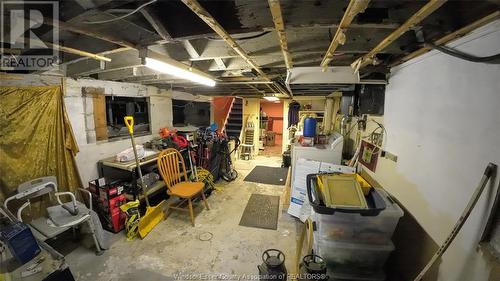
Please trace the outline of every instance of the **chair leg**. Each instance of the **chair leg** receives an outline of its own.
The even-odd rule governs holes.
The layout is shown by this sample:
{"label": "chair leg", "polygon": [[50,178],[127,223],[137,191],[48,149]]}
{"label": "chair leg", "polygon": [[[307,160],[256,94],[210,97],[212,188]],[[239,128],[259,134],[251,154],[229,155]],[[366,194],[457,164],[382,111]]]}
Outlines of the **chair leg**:
{"label": "chair leg", "polygon": [[167,204],[167,207],[165,211],[164,209],[164,220],[166,220],[169,216],[171,212],[170,204]]}
{"label": "chair leg", "polygon": [[201,195],[204,203],[207,210],[210,210],[208,203],[206,199],[206,197],[204,193],[204,190],[202,189]]}
{"label": "chair leg", "polygon": [[77,241],[78,237],[77,236],[76,229],[75,225],[73,228],[72,226],[72,237],[73,241]]}
{"label": "chair leg", "polygon": [[191,198],[188,199],[189,211],[192,224],[193,228],[195,226],[194,215],[193,209],[192,202]]}

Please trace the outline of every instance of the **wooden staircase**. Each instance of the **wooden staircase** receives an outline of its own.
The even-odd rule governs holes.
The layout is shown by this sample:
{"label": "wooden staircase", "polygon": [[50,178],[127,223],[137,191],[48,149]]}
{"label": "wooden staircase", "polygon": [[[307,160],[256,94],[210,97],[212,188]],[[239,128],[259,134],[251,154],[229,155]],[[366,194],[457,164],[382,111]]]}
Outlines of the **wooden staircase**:
{"label": "wooden staircase", "polygon": [[242,99],[240,98],[234,98],[234,100],[226,121],[225,126],[225,131],[228,136],[229,137],[233,136],[239,138],[242,127],[243,118],[242,113],[243,108],[242,105]]}

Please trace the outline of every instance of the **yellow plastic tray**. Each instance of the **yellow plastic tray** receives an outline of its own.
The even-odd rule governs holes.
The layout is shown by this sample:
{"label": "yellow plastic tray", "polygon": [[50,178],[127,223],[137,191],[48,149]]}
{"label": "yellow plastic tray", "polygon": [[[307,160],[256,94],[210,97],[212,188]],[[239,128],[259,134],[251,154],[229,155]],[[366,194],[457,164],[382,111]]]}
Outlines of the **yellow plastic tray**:
{"label": "yellow plastic tray", "polygon": [[338,208],[350,208],[365,209],[368,207],[363,192],[359,183],[355,177],[347,177],[339,175],[322,175],[321,178],[324,202],[327,207]]}

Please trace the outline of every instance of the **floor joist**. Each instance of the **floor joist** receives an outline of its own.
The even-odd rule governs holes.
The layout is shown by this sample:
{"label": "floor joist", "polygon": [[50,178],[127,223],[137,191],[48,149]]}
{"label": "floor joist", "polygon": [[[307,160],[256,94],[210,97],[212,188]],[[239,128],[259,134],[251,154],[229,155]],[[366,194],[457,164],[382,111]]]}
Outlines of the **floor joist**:
{"label": "floor joist", "polygon": [[291,55],[288,48],[288,44],[283,17],[282,16],[281,6],[279,0],[270,0],[268,1],[273,20],[278,37],[280,45],[284,58],[285,64],[287,69],[289,69],[293,66],[292,61]]}
{"label": "floor joist", "polygon": [[351,24],[354,18],[360,13],[364,12],[368,5],[371,0],[351,0],[343,16],[335,34],[327,51],[320,65],[321,66],[326,68],[333,58],[338,45],[343,45],[346,40],[346,32],[348,28]]}
{"label": "floor joist", "polygon": [[397,29],[388,36],[383,40],[367,54],[357,59],[351,66],[356,70],[358,70],[363,67],[369,64],[376,62],[375,56],[381,51],[396,40],[405,33],[439,8],[447,1],[445,0],[431,0],[426,4]]}
{"label": "floor joist", "polygon": [[217,20],[210,15],[200,4],[197,0],[182,0],[183,3],[189,8],[201,19],[219,35],[227,44],[249,64],[257,73],[265,79],[268,79],[267,76],[261,69],[249,56],[241,47],[230,35],[217,21]]}
{"label": "floor joist", "polygon": [[[472,22],[472,23],[457,30],[433,42],[434,45],[443,45],[453,41],[464,36],[474,30],[495,20],[500,18],[500,10],[490,14],[476,21]],[[423,47],[389,64],[390,68],[391,67],[401,64],[424,54],[428,52],[433,49],[427,47]]]}

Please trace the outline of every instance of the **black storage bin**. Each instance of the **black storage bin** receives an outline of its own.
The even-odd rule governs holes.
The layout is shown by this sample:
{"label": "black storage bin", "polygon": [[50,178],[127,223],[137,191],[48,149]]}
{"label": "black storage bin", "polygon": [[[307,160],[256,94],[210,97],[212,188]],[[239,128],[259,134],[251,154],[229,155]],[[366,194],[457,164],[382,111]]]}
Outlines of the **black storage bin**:
{"label": "black storage bin", "polygon": [[[376,216],[382,211],[386,208],[385,202],[381,196],[376,190],[372,189],[369,194],[365,196],[367,203],[369,209],[360,209],[338,208],[331,208],[326,206],[318,200],[319,196],[315,196],[314,200],[312,194],[313,190],[312,186],[316,181],[316,177],[321,174],[308,174],[306,180],[307,194],[310,204],[313,208],[315,212],[319,214],[332,215],[336,212],[351,213],[358,213],[363,216]],[[337,173],[329,173],[332,174],[339,174]]]}

